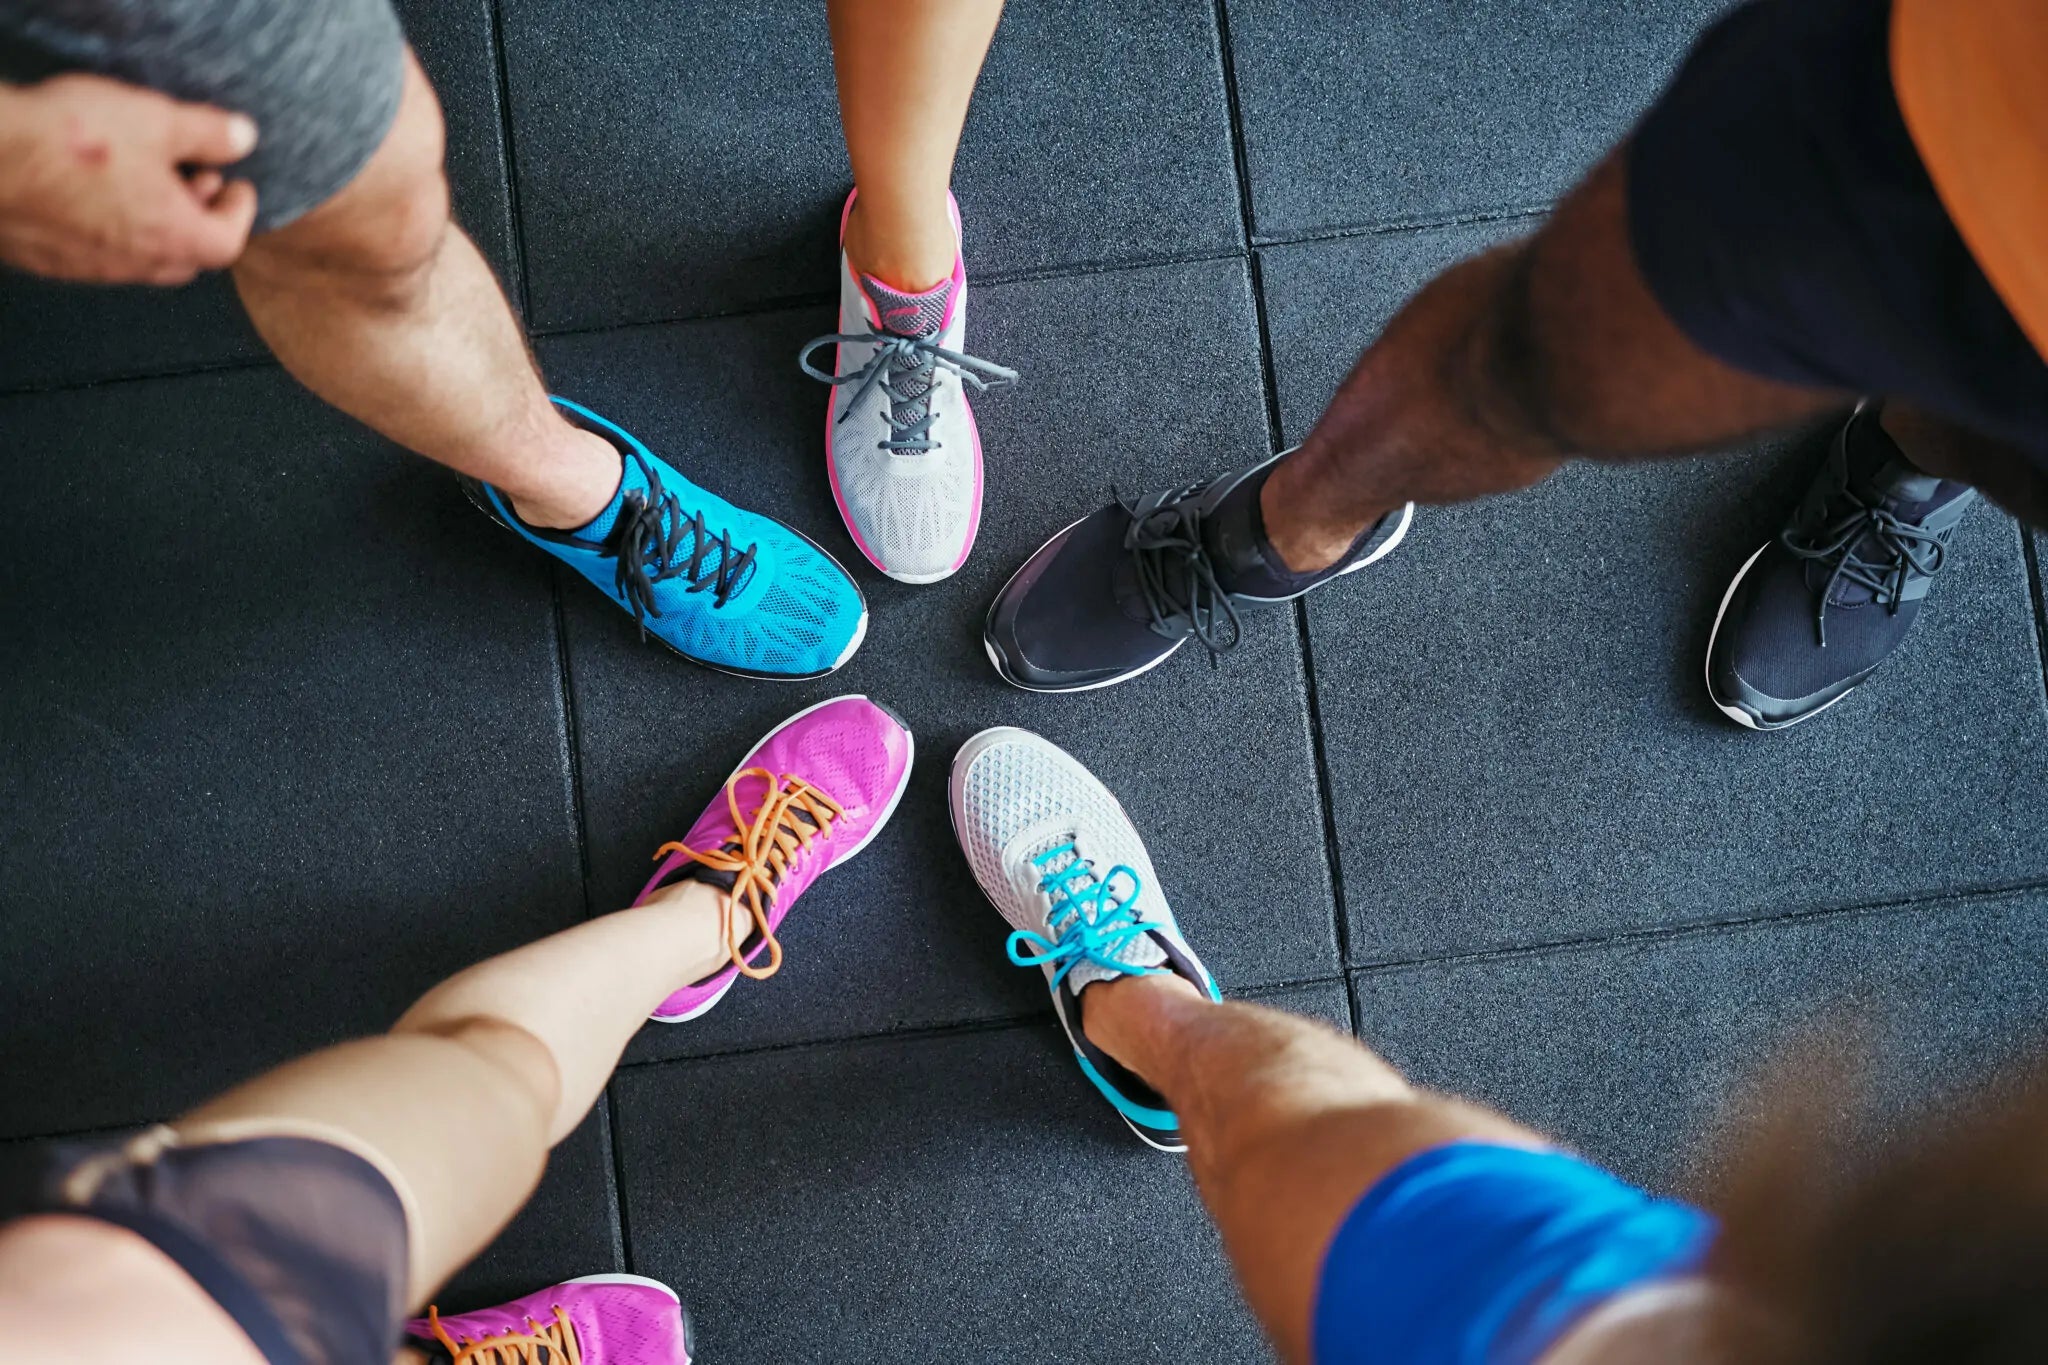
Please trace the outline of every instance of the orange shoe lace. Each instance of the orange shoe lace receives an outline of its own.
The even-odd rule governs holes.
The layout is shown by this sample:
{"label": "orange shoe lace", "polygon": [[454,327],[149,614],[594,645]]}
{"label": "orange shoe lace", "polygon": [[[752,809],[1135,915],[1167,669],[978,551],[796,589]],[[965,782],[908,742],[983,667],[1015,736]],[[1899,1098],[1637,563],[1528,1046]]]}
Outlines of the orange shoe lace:
{"label": "orange shoe lace", "polygon": [[524,1320],[532,1332],[524,1334],[513,1331],[459,1343],[449,1335],[439,1319],[437,1307],[430,1306],[428,1320],[435,1339],[450,1353],[453,1365],[582,1365],[580,1342],[566,1313],[558,1306],[553,1308],[554,1320],[543,1326],[529,1316]]}
{"label": "orange shoe lace", "polygon": [[[822,790],[792,774],[777,775],[764,768],[749,768],[733,775],[725,790],[738,835],[735,847],[697,851],[678,841],[663,845],[655,854],[656,861],[675,851],[713,870],[734,874],[735,882],[724,902],[720,926],[734,966],[746,977],[763,980],[778,971],[784,953],[769,927],[768,907],[793,859],[811,847],[812,838],[832,838],[833,821],[845,814],[843,807]],[[733,906],[744,904],[770,954],[765,969],[751,966],[733,940]],[[769,783],[769,794],[749,819],[742,815],[736,790],[741,780],[755,775]]]}

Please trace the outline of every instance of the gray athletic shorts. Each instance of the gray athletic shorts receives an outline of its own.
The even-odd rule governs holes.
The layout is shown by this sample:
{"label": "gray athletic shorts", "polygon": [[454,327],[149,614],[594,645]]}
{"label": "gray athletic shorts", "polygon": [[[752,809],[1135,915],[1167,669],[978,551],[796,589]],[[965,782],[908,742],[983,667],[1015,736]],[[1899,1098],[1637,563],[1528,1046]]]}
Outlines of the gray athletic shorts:
{"label": "gray athletic shorts", "polygon": [[0,82],[27,83],[65,72],[84,71],[151,88],[172,97],[247,113],[259,127],[259,147],[230,172],[258,188],[257,232],[283,227],[333,196],[359,173],[391,128],[402,95],[404,35],[390,0],[0,0]]}

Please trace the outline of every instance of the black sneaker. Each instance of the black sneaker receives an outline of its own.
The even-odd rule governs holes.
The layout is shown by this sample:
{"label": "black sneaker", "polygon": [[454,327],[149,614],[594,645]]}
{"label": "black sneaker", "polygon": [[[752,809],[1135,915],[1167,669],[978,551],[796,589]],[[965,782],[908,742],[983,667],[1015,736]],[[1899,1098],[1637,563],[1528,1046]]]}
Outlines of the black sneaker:
{"label": "black sneaker", "polygon": [[1072,692],[1109,686],[1147,672],[1194,638],[1215,656],[1236,646],[1240,637],[1239,604],[1286,601],[1385,556],[1406,536],[1414,505],[1406,504],[1363,533],[1348,554],[1331,568],[1314,574],[1294,575],[1269,552],[1257,495],[1277,456],[1255,466],[1205,483],[1117,502],[1067,527],[1035,552],[1000,591],[985,618],[984,645],[1000,676],[1017,687],[1038,692]]}
{"label": "black sneaker", "polygon": [[1725,593],[1707,649],[1706,681],[1716,707],[1752,730],[1776,730],[1797,723],[1836,703],[1866,679],[1902,641],[1948,556],[1952,536],[1977,495],[1970,486],[1937,478],[1914,467],[1878,424],[1878,408],[1861,405],[1837,435],[1816,480],[1785,530],[1750,557]]}

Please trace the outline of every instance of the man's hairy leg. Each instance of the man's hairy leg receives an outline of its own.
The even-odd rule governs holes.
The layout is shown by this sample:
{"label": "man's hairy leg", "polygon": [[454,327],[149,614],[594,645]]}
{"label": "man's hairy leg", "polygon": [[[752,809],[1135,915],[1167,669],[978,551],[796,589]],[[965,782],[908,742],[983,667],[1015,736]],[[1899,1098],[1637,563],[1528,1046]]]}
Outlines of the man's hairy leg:
{"label": "man's hairy leg", "polygon": [[1638,271],[1628,236],[1625,148],[1598,166],[1535,235],[1452,266],[1417,293],[1360,359],[1299,451],[1277,465],[1261,493],[1267,533],[1293,570],[1305,573],[1336,562],[1366,527],[1403,502],[1456,503],[1528,486],[1574,455],[1610,458],[1688,453],[1791,424],[1843,405],[1847,395],[1790,386],[1735,370],[1698,349],[1664,313]]}

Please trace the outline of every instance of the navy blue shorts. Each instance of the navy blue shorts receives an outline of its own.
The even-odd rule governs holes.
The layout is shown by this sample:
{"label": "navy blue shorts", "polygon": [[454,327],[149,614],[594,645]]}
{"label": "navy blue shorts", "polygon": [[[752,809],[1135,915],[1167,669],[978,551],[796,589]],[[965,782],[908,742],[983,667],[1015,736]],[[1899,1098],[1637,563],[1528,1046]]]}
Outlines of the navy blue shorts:
{"label": "navy blue shorts", "polygon": [[1732,12],[1706,34],[1637,130],[1627,153],[1630,229],[1637,265],[1653,295],[1691,341],[1731,367],[1787,383],[1900,399],[2021,449],[2035,466],[2048,466],[2048,369],[1972,256],[1944,209],[1902,118],[1891,80],[1889,0],[1757,0]]}
{"label": "navy blue shorts", "polygon": [[1318,1365],[1413,1361],[1417,1365],[1523,1365],[1536,1360],[1590,1313],[1632,1289],[1697,1272],[1715,1233],[1713,1219],[1687,1204],[1656,1198],[1569,1154],[1463,1141],[1428,1150],[1398,1165],[1363,1195],[1333,1238],[1322,1268],[1312,1330]]}

